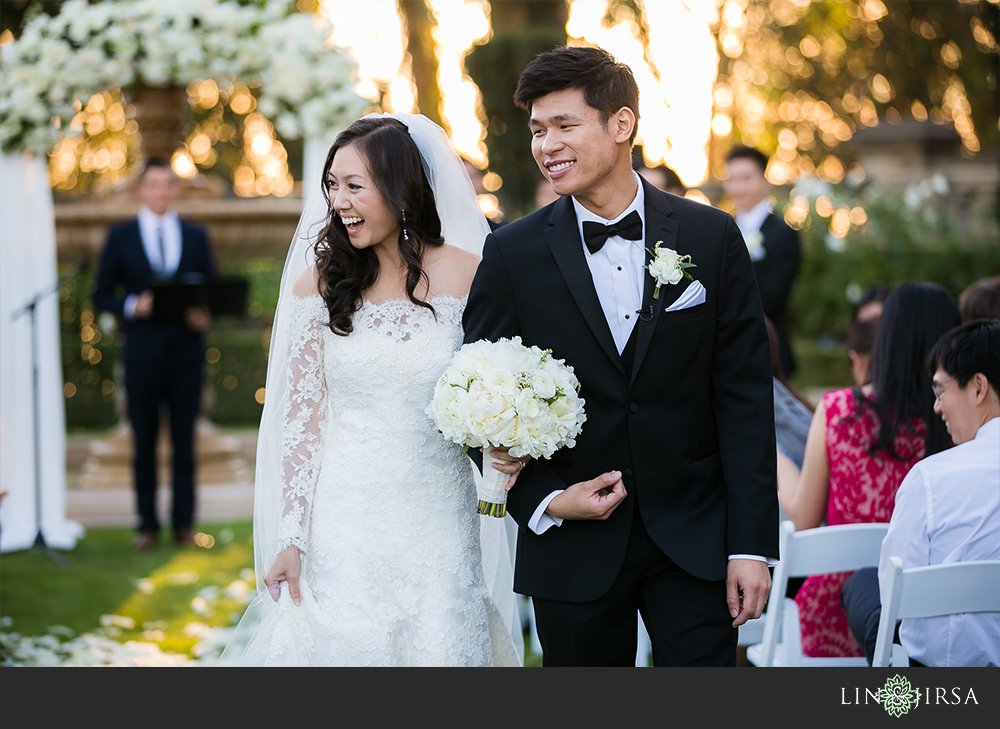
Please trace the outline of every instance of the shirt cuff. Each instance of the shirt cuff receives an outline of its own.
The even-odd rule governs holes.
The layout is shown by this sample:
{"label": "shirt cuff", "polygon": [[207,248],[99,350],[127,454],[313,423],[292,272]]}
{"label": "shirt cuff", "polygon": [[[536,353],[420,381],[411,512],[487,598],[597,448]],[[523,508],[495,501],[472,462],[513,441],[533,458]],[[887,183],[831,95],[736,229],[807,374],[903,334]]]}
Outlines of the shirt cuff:
{"label": "shirt cuff", "polygon": [[126,297],[123,307],[123,313],[126,320],[131,321],[135,319],[135,309],[139,296],[136,294],[131,294]]}
{"label": "shirt cuff", "polygon": [[778,564],[778,560],[772,559],[757,555],[743,554],[735,554],[727,556],[729,560],[738,559],[744,559],[765,562],[769,567],[773,567]]}
{"label": "shirt cuff", "polygon": [[558,517],[553,517],[545,512],[550,502],[565,490],[556,490],[551,493],[539,504],[528,523],[528,528],[533,532],[540,535],[552,526],[561,526],[563,519]]}

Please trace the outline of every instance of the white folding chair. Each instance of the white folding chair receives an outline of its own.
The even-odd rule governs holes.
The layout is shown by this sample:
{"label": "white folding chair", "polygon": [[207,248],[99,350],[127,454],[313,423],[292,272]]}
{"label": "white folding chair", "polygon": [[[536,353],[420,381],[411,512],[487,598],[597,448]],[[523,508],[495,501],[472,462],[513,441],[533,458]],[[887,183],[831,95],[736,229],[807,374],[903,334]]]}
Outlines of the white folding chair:
{"label": "white folding chair", "polygon": [[911,618],[926,618],[965,613],[1000,612],[1000,560],[973,561],[903,569],[901,557],[891,555],[886,579],[886,596],[882,606],[872,666],[879,667],[909,665],[909,658],[901,645],[893,643],[896,621]]}
{"label": "white folding chair", "polygon": [[763,616],[764,630],[761,642],[748,648],[747,659],[758,667],[785,666],[868,666],[865,657],[847,657],[827,658],[804,656],[801,647],[801,631],[797,606],[794,600],[785,596],[790,578],[856,570],[860,568],[878,565],[882,541],[888,528],[886,523],[847,524],[796,531],[791,521],[783,521],[780,528],[779,554],[780,560],[775,568],[767,610]]}
{"label": "white folding chair", "polygon": [[651,649],[651,640],[640,614],[638,621],[638,633],[637,642],[636,667],[652,667]]}

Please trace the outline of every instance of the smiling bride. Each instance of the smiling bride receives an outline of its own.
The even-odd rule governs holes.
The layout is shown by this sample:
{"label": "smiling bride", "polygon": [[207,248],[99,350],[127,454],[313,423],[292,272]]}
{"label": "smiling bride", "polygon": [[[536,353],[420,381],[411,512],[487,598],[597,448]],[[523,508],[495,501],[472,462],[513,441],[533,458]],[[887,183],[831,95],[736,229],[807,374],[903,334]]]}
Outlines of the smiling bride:
{"label": "smiling bride", "polygon": [[[521,666],[523,649],[512,584],[509,521],[478,517],[473,465],[458,446],[445,440],[425,411],[436,382],[463,341],[462,316],[488,227],[467,174],[441,128],[420,115],[371,115],[358,120],[336,138],[324,166],[323,194],[308,201],[286,262],[272,336],[265,404],[259,437],[255,494],[254,536],[257,592],[220,661],[220,665],[295,666]],[[513,476],[522,466],[511,459],[497,468]]]}

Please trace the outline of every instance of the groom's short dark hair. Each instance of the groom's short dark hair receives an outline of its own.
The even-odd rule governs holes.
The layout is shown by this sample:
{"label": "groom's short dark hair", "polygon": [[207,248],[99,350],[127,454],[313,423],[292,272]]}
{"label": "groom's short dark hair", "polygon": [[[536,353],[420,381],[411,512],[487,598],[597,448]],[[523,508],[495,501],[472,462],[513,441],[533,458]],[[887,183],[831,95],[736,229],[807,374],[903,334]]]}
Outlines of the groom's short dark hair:
{"label": "groom's short dark hair", "polygon": [[[606,126],[610,116],[623,107],[629,107],[639,122],[638,87],[631,70],[627,65],[618,61],[606,50],[596,47],[559,47],[551,51],[539,54],[521,73],[513,100],[517,106],[529,112],[534,101],[548,94],[569,89],[582,89],[586,104],[599,112],[602,123]],[[637,131],[637,123],[629,142],[634,141]]]}

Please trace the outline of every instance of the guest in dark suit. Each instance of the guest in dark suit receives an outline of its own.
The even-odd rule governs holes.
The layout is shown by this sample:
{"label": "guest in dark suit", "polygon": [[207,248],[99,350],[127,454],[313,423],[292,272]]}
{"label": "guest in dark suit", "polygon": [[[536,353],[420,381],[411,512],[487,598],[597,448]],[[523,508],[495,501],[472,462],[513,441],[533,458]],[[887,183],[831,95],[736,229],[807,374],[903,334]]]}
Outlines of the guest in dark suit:
{"label": "guest in dark suit", "polygon": [[773,212],[773,206],[768,197],[770,185],[765,176],[768,160],[767,156],[755,148],[740,146],[731,150],[727,157],[728,178],[723,186],[736,206],[736,220],[749,250],[764,312],[771,320],[779,336],[781,366],[787,377],[791,376],[796,368],[787,325],[787,304],[789,295],[800,266],[801,248],[798,233]]}
{"label": "guest in dark suit", "polygon": [[179,182],[165,159],[149,159],[138,180],[136,191],[142,204],[135,219],[110,230],[101,256],[93,299],[95,308],[115,313],[124,323],[125,341],[123,355],[128,411],[134,438],[133,472],[139,518],[136,549],[149,549],[156,546],[160,528],[156,510],[156,447],[162,404],[168,409],[172,447],[172,529],[176,543],[193,543],[195,453],[194,448],[195,423],[200,408],[205,354],[204,333],[211,327],[211,318],[206,307],[188,307],[177,321],[153,321],[153,285],[163,283],[215,279],[216,269],[207,236],[202,229],[180,220],[172,207],[179,192]]}
{"label": "guest in dark suit", "polygon": [[[488,235],[464,316],[466,341],[520,336],[525,345],[537,345],[573,367],[581,383],[587,418],[574,448],[560,451],[550,460],[515,459],[498,449],[515,481],[509,492],[508,509],[519,526],[514,579],[516,592],[532,596],[544,665],[634,666],[639,613],[651,638],[654,665],[736,665],[737,626],[761,614],[770,586],[766,559],[777,557],[776,454],[769,344],[749,256],[731,215],[660,191],[633,172],[630,154],[638,120],[638,90],[630,69],[602,49],[574,47],[539,55],[521,74],[514,102],[529,112],[533,156],[559,198],[553,203]],[[691,256],[693,276],[659,286],[645,266],[655,245]]]}

